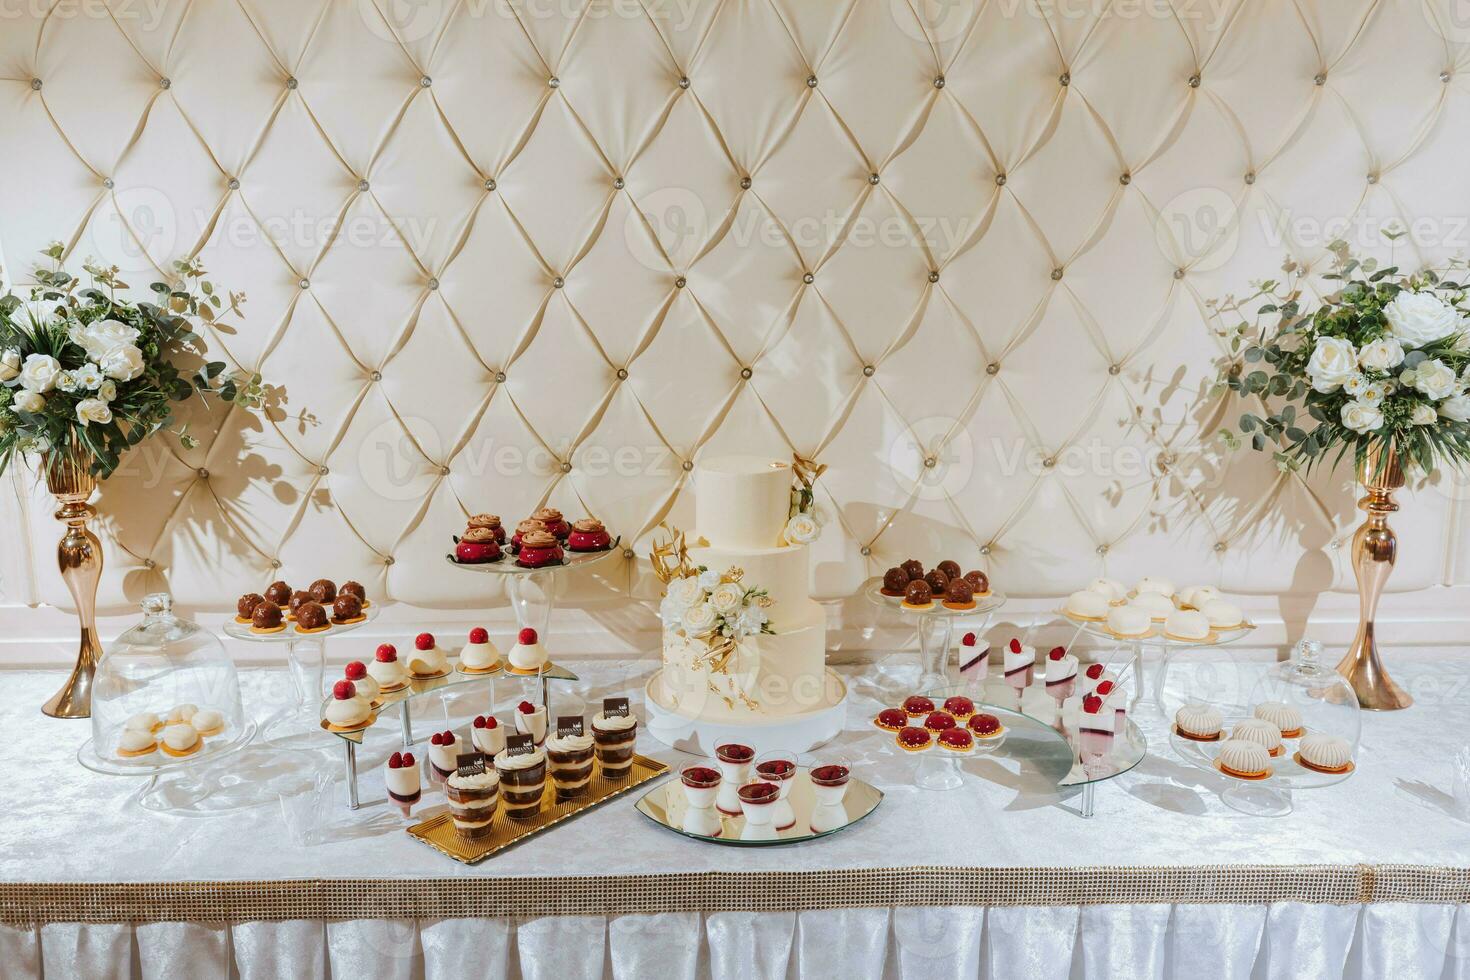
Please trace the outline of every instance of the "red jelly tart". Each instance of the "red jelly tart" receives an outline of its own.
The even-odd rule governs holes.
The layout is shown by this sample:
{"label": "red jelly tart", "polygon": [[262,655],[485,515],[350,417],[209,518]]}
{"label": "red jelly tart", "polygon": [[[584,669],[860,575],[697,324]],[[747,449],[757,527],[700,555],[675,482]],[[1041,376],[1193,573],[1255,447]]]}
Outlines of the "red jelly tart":
{"label": "red jelly tart", "polygon": [[576,552],[594,552],[607,550],[611,544],[611,538],[601,521],[594,518],[587,518],[574,523],[567,538],[567,549]]}
{"label": "red jelly tart", "polygon": [[951,715],[957,720],[962,722],[970,718],[975,712],[975,704],[970,698],[963,696],[952,696],[943,701],[943,710]]}
{"label": "red jelly tart", "polygon": [[974,742],[972,734],[965,729],[956,727],[948,729],[940,733],[937,740],[940,747],[949,751],[960,753],[967,753],[973,750]]}
{"label": "red jelly tart", "polygon": [[999,736],[1004,730],[999,719],[994,715],[986,713],[978,713],[969,720],[968,728],[977,738],[993,738]]}
{"label": "red jelly tart", "polygon": [[934,702],[929,698],[922,696],[911,696],[905,700],[902,706],[904,711],[911,717],[918,717],[927,715],[935,710]]}
{"label": "red jelly tart", "polygon": [[563,560],[563,552],[557,539],[548,531],[530,531],[522,537],[521,544],[516,560],[517,565],[529,568],[536,568],[559,563]]}
{"label": "red jelly tart", "polygon": [[956,727],[956,719],[946,711],[934,711],[927,716],[924,723],[924,728],[932,732],[939,732]]}
{"label": "red jelly tart", "polygon": [[874,720],[874,724],[878,727],[888,731],[896,732],[907,726],[908,716],[904,710],[899,708],[886,708],[879,713]]}
{"label": "red jelly tart", "polygon": [[915,752],[928,750],[932,746],[933,738],[930,732],[922,728],[906,727],[897,734],[896,740],[899,746],[906,751]]}

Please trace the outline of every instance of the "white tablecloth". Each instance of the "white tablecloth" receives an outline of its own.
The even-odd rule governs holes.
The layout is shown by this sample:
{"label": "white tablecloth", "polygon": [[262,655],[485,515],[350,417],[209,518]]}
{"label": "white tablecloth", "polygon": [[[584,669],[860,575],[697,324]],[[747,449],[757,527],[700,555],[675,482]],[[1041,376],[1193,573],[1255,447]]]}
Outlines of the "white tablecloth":
{"label": "white tablecloth", "polygon": [[[511,882],[552,877],[774,872],[815,873],[836,869],[944,868],[981,877],[999,869],[1194,867],[1226,865],[1463,868],[1470,853],[1470,826],[1453,815],[1448,754],[1459,738],[1470,695],[1429,658],[1398,658],[1394,673],[1421,698],[1412,711],[1366,717],[1358,773],[1338,786],[1296,794],[1294,813],[1276,820],[1248,818],[1221,806],[1221,777],[1187,767],[1164,744],[1134,772],[1100,788],[1097,817],[1083,821],[1059,798],[982,759],[967,763],[966,787],[943,795],[912,788],[912,760],[892,754],[868,720],[880,702],[892,701],[912,680],[911,657],[888,666],[844,668],[856,695],[841,749],[888,797],[870,819],[825,841],[795,847],[738,849],[696,843],[655,827],[621,799],[475,866],[461,866],[406,836],[398,813],[378,803],[353,813],[340,806],[339,747],[331,738],[317,751],[283,752],[263,745],[244,752],[201,803],[162,812],[139,805],[140,781],[91,774],[72,758],[89,726],[43,719],[36,708],[58,681],[56,674],[6,671],[0,735],[8,749],[0,763],[10,803],[0,831],[0,890],[27,883],[271,882],[328,879],[435,879],[448,889],[474,876]],[[514,908],[485,908],[485,918],[186,922],[78,923],[42,908],[27,925],[10,906],[0,930],[0,976],[274,977],[710,977],[1241,976],[1470,977],[1470,911],[1429,891],[1359,905],[1299,902],[860,908],[753,912],[716,907],[656,914],[527,917]],[[575,710],[610,693],[638,692],[649,663],[576,664],[585,680],[553,691],[553,710]],[[491,707],[483,687],[427,706],[416,727],[421,735]],[[247,706],[263,716],[280,703],[285,686],[279,671],[245,671]],[[392,731],[374,731],[362,751],[364,800],[379,799],[381,760],[395,747]],[[674,762],[679,756],[644,737],[639,750]],[[495,692],[502,713],[521,693],[506,683]],[[147,798],[151,807],[170,791],[167,781]],[[1447,876],[1462,889],[1470,874]]]}

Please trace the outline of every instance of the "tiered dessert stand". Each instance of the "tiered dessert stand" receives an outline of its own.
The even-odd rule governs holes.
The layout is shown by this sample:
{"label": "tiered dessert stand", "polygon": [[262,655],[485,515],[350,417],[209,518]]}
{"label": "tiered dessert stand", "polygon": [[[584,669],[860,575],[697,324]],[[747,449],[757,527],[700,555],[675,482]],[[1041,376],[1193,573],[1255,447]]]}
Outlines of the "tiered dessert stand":
{"label": "tiered dessert stand", "polygon": [[[1322,772],[1303,765],[1295,758],[1296,741],[1285,740],[1283,755],[1271,760],[1271,774],[1263,779],[1249,780],[1222,774],[1215,761],[1223,738],[1214,742],[1201,742],[1186,738],[1173,731],[1170,736],[1171,745],[1180,758],[1202,769],[1221,775],[1231,783],[1220,794],[1221,801],[1233,810],[1255,816],[1285,816],[1294,810],[1290,792],[1299,789],[1314,789],[1334,785],[1352,776],[1353,769],[1339,773]],[[1226,718],[1224,729],[1228,732],[1235,724],[1249,715]]]}
{"label": "tiered dessert stand", "polygon": [[976,596],[973,607],[966,609],[952,609],[944,606],[937,596],[927,609],[912,609],[904,605],[901,598],[882,595],[880,579],[873,579],[863,585],[863,592],[871,602],[883,608],[895,610],[914,621],[918,637],[921,673],[917,687],[921,690],[941,687],[952,682],[946,672],[948,653],[952,646],[954,621],[959,618],[983,617],[975,628],[977,632],[988,626],[991,616],[1006,603],[1006,595],[994,590],[985,596]]}

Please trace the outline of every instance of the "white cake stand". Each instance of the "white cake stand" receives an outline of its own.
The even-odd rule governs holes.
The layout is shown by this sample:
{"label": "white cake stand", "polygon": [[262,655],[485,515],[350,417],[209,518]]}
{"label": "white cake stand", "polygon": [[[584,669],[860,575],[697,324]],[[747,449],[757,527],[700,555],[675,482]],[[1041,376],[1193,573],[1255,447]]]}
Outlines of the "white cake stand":
{"label": "white cake stand", "polygon": [[953,683],[946,670],[948,654],[952,644],[954,619],[969,617],[982,617],[976,627],[977,632],[984,630],[994,612],[1006,603],[1006,595],[992,590],[987,596],[976,597],[974,606],[967,609],[946,608],[937,597],[927,609],[914,609],[904,605],[901,598],[883,595],[881,579],[874,578],[865,583],[862,588],[863,594],[876,605],[897,611],[914,620],[918,637],[921,671],[917,687],[922,690],[938,688]]}

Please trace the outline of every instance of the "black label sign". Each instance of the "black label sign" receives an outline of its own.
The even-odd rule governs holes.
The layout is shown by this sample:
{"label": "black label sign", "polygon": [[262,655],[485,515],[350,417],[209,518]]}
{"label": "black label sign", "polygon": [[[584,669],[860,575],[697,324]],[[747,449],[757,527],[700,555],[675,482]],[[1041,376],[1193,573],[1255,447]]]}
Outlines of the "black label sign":
{"label": "black label sign", "polygon": [[533,735],[512,735],[507,737],[507,754],[511,756],[531,754],[536,749]]}
{"label": "black label sign", "polygon": [[458,776],[468,777],[480,775],[486,772],[486,758],[484,753],[476,752],[459,754],[456,759]]}
{"label": "black label sign", "polygon": [[603,714],[607,717],[627,717],[630,712],[628,697],[616,697],[614,698],[605,698],[603,704]]}
{"label": "black label sign", "polygon": [[580,716],[558,716],[556,729],[558,737],[584,736],[584,719]]}

